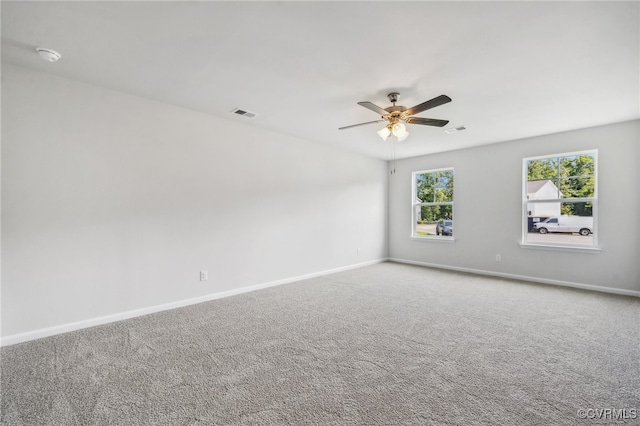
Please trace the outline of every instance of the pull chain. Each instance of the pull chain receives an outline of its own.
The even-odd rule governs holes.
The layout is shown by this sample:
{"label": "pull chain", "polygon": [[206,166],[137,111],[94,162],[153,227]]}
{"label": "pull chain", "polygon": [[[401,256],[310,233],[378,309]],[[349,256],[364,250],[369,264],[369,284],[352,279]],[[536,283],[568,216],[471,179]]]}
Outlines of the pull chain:
{"label": "pull chain", "polygon": [[392,168],[390,172],[391,175],[394,175],[396,172],[395,165],[396,167],[396,162],[395,145],[395,141],[391,140],[392,146]]}

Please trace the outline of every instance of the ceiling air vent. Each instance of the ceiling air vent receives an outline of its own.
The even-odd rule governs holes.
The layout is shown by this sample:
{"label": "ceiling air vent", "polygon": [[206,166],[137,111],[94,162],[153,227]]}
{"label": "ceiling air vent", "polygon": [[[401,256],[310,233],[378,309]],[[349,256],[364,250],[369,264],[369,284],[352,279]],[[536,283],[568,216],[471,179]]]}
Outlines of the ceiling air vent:
{"label": "ceiling air vent", "polygon": [[256,116],[256,114],[248,111],[237,108],[233,110],[232,111],[232,112],[238,115],[244,116],[250,118],[252,118]]}
{"label": "ceiling air vent", "polygon": [[449,134],[459,132],[464,130],[467,128],[464,126],[457,126],[459,127],[451,128],[444,130],[444,132]]}

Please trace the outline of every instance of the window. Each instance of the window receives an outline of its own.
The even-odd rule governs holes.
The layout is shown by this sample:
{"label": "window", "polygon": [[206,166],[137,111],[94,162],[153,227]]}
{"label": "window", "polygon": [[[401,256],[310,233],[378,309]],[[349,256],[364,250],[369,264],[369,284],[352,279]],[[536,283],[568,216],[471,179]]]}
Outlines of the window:
{"label": "window", "polygon": [[412,195],[412,236],[420,238],[447,239],[453,240],[453,208],[454,174],[453,168],[433,170],[421,171],[412,173],[413,182]]}
{"label": "window", "polygon": [[593,150],[540,157],[525,158],[523,162],[524,189],[523,200],[524,219],[523,224],[523,244],[527,245],[565,247],[592,248],[597,246],[596,220],[597,204],[597,151]]}

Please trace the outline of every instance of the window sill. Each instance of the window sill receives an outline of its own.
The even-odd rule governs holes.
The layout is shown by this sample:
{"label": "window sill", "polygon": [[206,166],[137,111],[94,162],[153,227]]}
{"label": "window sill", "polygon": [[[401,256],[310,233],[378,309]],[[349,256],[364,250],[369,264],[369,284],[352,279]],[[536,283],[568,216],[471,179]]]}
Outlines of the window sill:
{"label": "window sill", "polygon": [[410,235],[411,240],[425,242],[450,243],[454,243],[455,242],[454,237],[429,236],[416,236],[412,235],[411,237]]}
{"label": "window sill", "polygon": [[520,247],[525,249],[546,250],[556,251],[573,252],[587,253],[594,254],[598,254],[602,251],[600,247],[586,247],[562,245],[550,245],[540,244],[524,243],[520,243]]}

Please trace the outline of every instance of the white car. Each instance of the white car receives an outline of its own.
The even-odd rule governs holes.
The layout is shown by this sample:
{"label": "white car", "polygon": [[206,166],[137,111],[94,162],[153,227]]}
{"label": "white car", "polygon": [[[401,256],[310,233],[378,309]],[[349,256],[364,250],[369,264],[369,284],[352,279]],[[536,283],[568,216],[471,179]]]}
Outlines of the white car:
{"label": "white car", "polygon": [[539,233],[544,234],[551,232],[578,233],[583,236],[587,236],[593,233],[593,217],[581,216],[561,216],[557,217],[551,217],[541,222],[535,223],[534,226]]}

